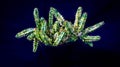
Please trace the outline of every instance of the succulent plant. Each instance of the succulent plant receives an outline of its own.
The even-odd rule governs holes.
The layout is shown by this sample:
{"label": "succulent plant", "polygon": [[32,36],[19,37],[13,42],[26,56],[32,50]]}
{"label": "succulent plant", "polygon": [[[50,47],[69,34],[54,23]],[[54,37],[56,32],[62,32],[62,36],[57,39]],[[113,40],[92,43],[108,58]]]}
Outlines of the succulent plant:
{"label": "succulent plant", "polygon": [[[49,13],[48,23],[43,17],[39,17],[39,12],[37,8],[34,9],[33,13],[36,25],[36,27],[34,28],[29,28],[25,29],[20,32],[17,33],[15,37],[18,38],[24,37],[27,36],[27,39],[31,41],[33,41],[33,52],[36,52],[37,49],[39,44],[41,44],[38,42],[41,42],[45,44],[47,46],[57,46],[63,44],[63,43],[74,42],[79,38],[84,42],[90,46],[93,47],[93,42],[100,40],[100,36],[96,35],[98,36],[91,36],[87,34],[91,32],[92,32],[100,27],[104,24],[104,21],[98,23],[92,26],[85,28],[84,28],[87,17],[87,13],[86,12],[82,13],[82,7],[78,7],[75,17],[75,20],[73,25],[72,22],[69,21],[64,19],[63,17],[55,8],[51,7]],[[54,22],[53,18],[57,18],[56,19]]]}

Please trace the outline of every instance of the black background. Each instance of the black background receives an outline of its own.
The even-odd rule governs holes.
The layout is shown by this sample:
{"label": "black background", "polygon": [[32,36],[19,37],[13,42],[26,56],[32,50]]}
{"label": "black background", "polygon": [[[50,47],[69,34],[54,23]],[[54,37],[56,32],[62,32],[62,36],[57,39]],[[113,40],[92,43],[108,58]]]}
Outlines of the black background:
{"label": "black background", "polygon": [[[42,0],[3,0],[5,1],[1,1],[0,10],[1,15],[0,22],[0,67],[97,67],[101,66],[101,67],[105,66],[107,67],[111,65],[111,66],[115,67],[119,65],[120,59],[120,54],[119,33],[120,35],[119,28],[120,23],[119,18],[120,10],[119,1],[115,0],[46,0],[48,1]],[[46,20],[48,20],[48,14],[50,7],[54,7],[55,8],[63,15],[65,19],[73,22],[74,20],[75,15],[76,11],[79,6],[83,6],[83,12],[87,12],[88,14],[88,18],[85,27],[87,27],[94,24],[104,20],[106,24],[99,29],[92,33],[92,35],[99,35],[103,38],[99,41],[94,43],[94,47],[92,48],[85,44],[79,40],[73,43],[63,44],[63,46],[53,47],[44,46],[43,44],[39,47],[37,52],[35,53],[32,52],[32,42],[30,42],[25,38],[17,39],[14,37],[16,33],[26,28],[31,27],[35,27],[35,24],[33,16],[33,10],[35,7],[39,8],[40,15],[41,17],[45,17]]]}

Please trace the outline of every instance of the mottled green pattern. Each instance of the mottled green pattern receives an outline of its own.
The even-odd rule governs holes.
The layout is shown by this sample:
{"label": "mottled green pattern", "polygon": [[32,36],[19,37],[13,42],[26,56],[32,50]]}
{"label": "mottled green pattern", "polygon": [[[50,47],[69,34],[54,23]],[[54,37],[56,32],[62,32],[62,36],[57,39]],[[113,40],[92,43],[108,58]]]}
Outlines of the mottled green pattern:
{"label": "mottled green pattern", "polygon": [[98,28],[100,28],[104,23],[104,21],[103,21],[101,22],[100,22],[92,26],[86,28],[83,32],[83,34],[86,34],[91,32],[97,29]]}
{"label": "mottled green pattern", "polygon": [[38,47],[39,42],[35,37],[33,40],[33,52],[36,52]]}
{"label": "mottled green pattern", "polygon": [[31,33],[34,32],[34,28],[29,28],[22,30],[22,31],[17,33],[15,37],[18,38],[20,38],[26,36]]}
{"label": "mottled green pattern", "polygon": [[31,41],[32,40],[35,38],[35,35],[33,31],[31,34],[27,36],[27,39]]}
{"label": "mottled green pattern", "polygon": [[39,12],[37,8],[35,8],[33,13],[36,25],[36,28],[39,28],[40,27],[40,23],[39,20],[40,22],[39,17]]}
{"label": "mottled green pattern", "polygon": [[74,25],[74,29],[77,30],[79,24],[78,24],[81,17],[82,11],[82,7],[78,7],[75,17]]}
{"label": "mottled green pattern", "polygon": [[52,32],[53,34],[58,31],[59,31],[59,27],[60,29],[59,25],[59,21],[56,21],[53,25]]}
{"label": "mottled green pattern", "polygon": [[84,28],[87,17],[87,13],[86,12],[84,13],[83,14],[78,22],[79,24],[78,28],[77,33],[81,32]]}
{"label": "mottled green pattern", "polygon": [[59,36],[58,34],[58,36],[55,41],[54,40],[53,46],[58,46],[64,36],[65,32],[61,32]]}
{"label": "mottled green pattern", "polygon": [[92,42],[100,40],[100,36],[84,36],[83,39],[84,42]]}
{"label": "mottled green pattern", "polygon": [[[82,15],[82,7],[78,7],[75,17],[75,20],[73,25],[72,22],[69,21],[64,19],[63,17],[55,8],[51,7],[49,12],[48,23],[43,17],[39,17],[39,12],[37,8],[34,9],[33,14],[36,25],[36,27],[34,28],[29,28],[25,29],[18,33],[17,33],[15,37],[17,38],[21,38],[22,37],[27,36],[27,38],[29,41],[33,41],[33,52],[37,52],[36,51],[38,47],[40,41],[41,42],[45,44],[47,46],[56,46],[66,43],[70,42],[74,42],[79,38],[86,44],[87,44],[92,47],[93,47],[93,42],[97,41],[101,39],[101,37],[97,35],[98,36],[89,36],[88,34],[101,27],[104,23],[103,21],[96,24],[92,26],[85,28],[84,28],[86,21],[87,17],[87,13],[85,11]],[[53,19],[56,18],[56,19],[54,22]]]}
{"label": "mottled green pattern", "polygon": [[64,24],[62,23],[64,20],[63,16],[54,8],[52,7],[50,8],[51,12],[58,21],[60,21],[60,25]]}

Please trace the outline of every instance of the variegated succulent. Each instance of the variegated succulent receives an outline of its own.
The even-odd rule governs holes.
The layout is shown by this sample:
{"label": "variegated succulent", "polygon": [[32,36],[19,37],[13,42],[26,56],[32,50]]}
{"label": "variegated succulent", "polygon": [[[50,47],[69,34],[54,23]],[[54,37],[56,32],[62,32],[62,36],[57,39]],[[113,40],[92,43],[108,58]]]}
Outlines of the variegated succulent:
{"label": "variegated succulent", "polygon": [[[84,27],[87,17],[87,13],[86,12],[82,13],[82,7],[80,7],[78,8],[76,13],[75,18],[74,24],[73,24],[69,21],[64,19],[63,17],[55,8],[51,7],[49,13],[48,23],[43,17],[39,17],[39,12],[37,8],[35,8],[33,13],[36,25],[36,27],[34,28],[29,28],[25,29],[18,33],[17,33],[15,37],[18,38],[24,37],[27,36],[27,39],[31,41],[33,41],[33,52],[37,52],[36,51],[38,47],[40,41],[41,42],[45,44],[47,46],[56,46],[60,45],[64,43],[67,43],[72,41],[73,42],[77,40],[79,38],[84,42],[90,46],[93,47],[93,43],[92,42],[100,40],[100,36],[96,35],[98,36],[90,36],[87,34],[95,30],[103,25],[104,23],[103,21],[96,24],[92,26],[85,28]],[[56,18],[56,20],[55,21],[52,19]]]}

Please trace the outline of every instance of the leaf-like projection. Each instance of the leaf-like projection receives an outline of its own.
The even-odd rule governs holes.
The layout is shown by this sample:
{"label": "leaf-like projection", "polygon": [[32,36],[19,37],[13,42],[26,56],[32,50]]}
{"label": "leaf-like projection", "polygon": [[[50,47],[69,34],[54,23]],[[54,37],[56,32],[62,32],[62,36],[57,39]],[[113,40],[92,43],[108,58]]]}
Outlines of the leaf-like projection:
{"label": "leaf-like projection", "polygon": [[78,28],[78,23],[80,19],[82,12],[82,7],[78,7],[75,17],[74,26],[74,28]]}
{"label": "leaf-like projection", "polygon": [[35,29],[33,28],[29,28],[22,30],[22,31],[17,33],[15,37],[18,38],[24,37],[33,32],[34,32]]}
{"label": "leaf-like projection", "polygon": [[39,42],[35,37],[33,40],[33,52],[36,52],[38,47]]}
{"label": "leaf-like projection", "polygon": [[37,8],[35,8],[33,13],[36,24],[36,25],[38,29],[39,21],[39,12]]}
{"label": "leaf-like projection", "polygon": [[68,21],[64,21],[63,26],[64,24],[65,30],[65,32],[69,35],[73,33],[72,23]]}
{"label": "leaf-like projection", "polygon": [[82,14],[82,16],[79,21],[79,25],[78,28],[77,33],[80,33],[84,28],[87,17],[87,13],[86,12]]}
{"label": "leaf-like projection", "polygon": [[47,30],[47,23],[43,17],[41,19],[41,30],[44,34]]}
{"label": "leaf-like projection", "polygon": [[55,34],[55,32],[59,31],[59,27],[60,29],[59,25],[59,21],[56,21],[53,26],[52,31],[53,34]]}
{"label": "leaf-like projection", "polygon": [[87,44],[91,47],[93,47],[93,43],[91,42],[86,42],[86,44]]}
{"label": "leaf-like projection", "polygon": [[58,34],[58,36],[54,42],[53,45],[54,46],[60,45],[59,44],[63,38],[65,34],[65,32],[61,32],[59,36]]}
{"label": "leaf-like projection", "polygon": [[100,22],[94,25],[87,28],[83,31],[83,34],[86,34],[91,32],[101,27],[104,23],[104,21],[103,21],[101,22]]}
{"label": "leaf-like projection", "polygon": [[62,23],[64,20],[63,16],[54,8],[52,6],[50,9],[52,14],[53,14],[58,21],[60,21],[60,25],[62,25]]}
{"label": "leaf-like projection", "polygon": [[84,36],[83,39],[84,42],[92,42],[100,40],[101,37],[99,36]]}

